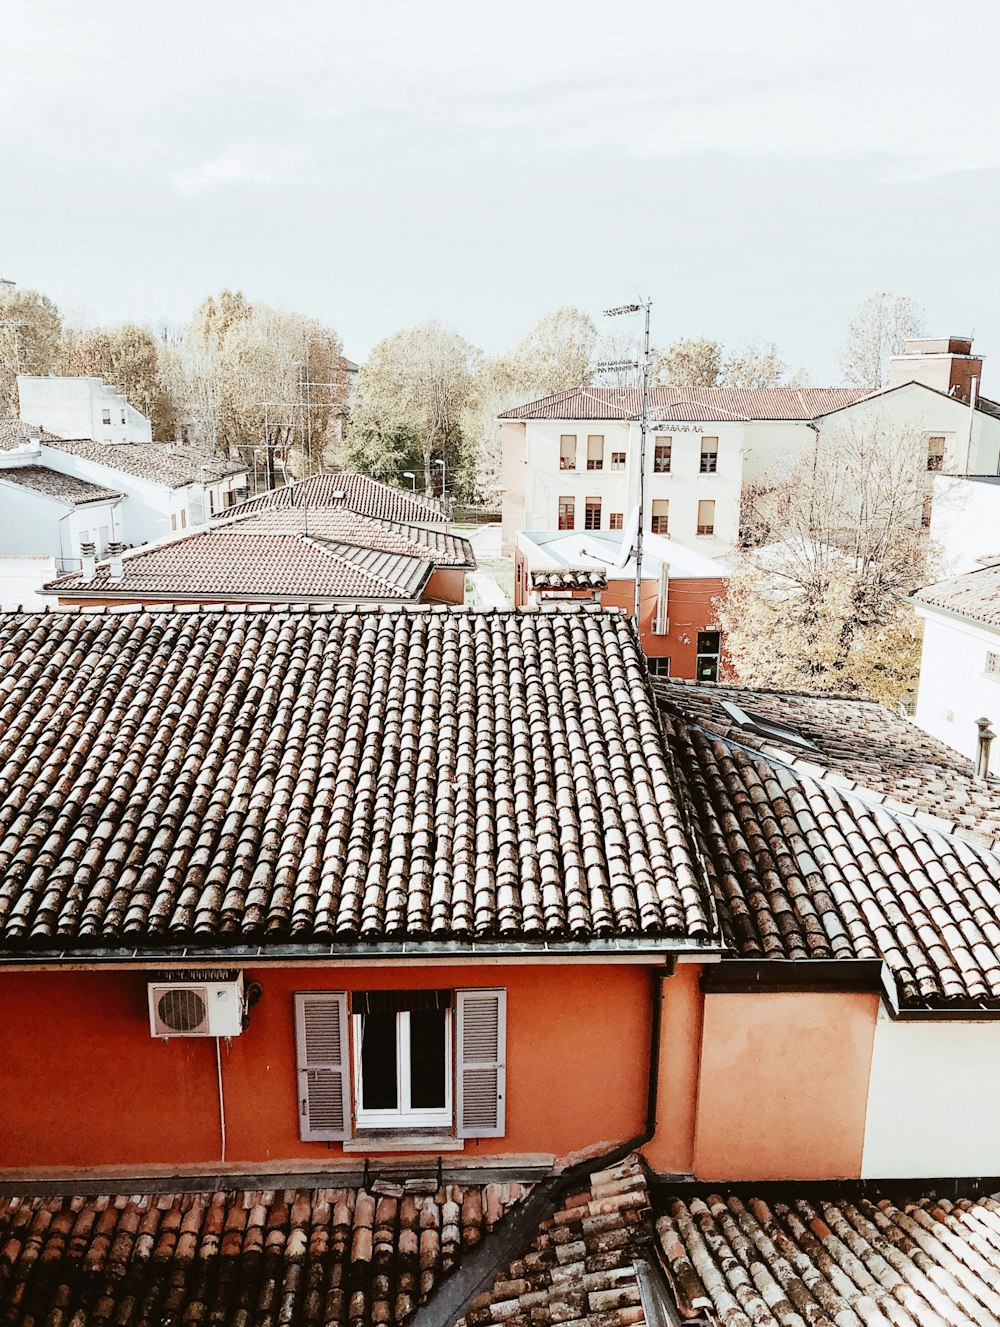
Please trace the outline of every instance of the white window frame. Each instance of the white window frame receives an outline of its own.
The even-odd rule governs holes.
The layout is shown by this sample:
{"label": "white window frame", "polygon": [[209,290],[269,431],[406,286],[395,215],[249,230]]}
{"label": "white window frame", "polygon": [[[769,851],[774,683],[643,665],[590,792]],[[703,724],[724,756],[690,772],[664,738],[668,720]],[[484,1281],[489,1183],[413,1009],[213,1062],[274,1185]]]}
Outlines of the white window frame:
{"label": "white window frame", "polygon": [[358,1129],[375,1129],[451,1127],[454,1121],[453,1082],[453,1049],[454,1035],[452,1013],[450,1008],[443,1011],[445,1015],[445,1107],[432,1110],[413,1110],[410,1104],[411,1089],[410,1072],[410,1011],[396,1011],[396,1059],[399,1108],[395,1110],[367,1109],[363,1106],[362,1056],[363,1014],[352,1014],[352,1042],[355,1118]]}
{"label": "white window frame", "polygon": [[994,681],[1000,682],[1000,652],[994,651],[987,651],[984,671],[984,675]]}

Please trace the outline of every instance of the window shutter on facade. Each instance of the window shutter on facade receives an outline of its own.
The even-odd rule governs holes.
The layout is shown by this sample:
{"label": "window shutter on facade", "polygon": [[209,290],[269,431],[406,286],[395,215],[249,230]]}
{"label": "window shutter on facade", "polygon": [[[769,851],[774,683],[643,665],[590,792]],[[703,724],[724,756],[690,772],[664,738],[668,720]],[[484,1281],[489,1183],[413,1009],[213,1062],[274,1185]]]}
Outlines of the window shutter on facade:
{"label": "window shutter on facade", "polygon": [[298,1070],[300,1137],[306,1141],[341,1141],[350,1137],[349,1049],[347,1011],[347,996],[345,992],[303,992],[295,994],[296,1031]]}
{"label": "window shutter on facade", "polygon": [[458,1024],[457,1103],[457,1136],[465,1138],[503,1137],[505,1130],[505,1091],[506,991],[499,989],[478,989],[456,991]]}

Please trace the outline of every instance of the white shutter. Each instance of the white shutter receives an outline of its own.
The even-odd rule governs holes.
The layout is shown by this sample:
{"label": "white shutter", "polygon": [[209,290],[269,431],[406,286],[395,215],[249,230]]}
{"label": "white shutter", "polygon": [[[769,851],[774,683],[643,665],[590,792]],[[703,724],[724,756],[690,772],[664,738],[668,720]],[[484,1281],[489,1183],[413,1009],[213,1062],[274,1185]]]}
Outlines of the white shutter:
{"label": "white shutter", "polygon": [[296,1036],[298,1063],[298,1100],[300,1136],[305,1141],[340,1141],[350,1137],[349,1053],[347,1007],[347,995],[343,992],[301,992],[295,994]]}
{"label": "white shutter", "polygon": [[503,1137],[505,1130],[505,1088],[506,992],[502,989],[470,989],[456,991],[457,1017],[457,1135],[464,1138]]}

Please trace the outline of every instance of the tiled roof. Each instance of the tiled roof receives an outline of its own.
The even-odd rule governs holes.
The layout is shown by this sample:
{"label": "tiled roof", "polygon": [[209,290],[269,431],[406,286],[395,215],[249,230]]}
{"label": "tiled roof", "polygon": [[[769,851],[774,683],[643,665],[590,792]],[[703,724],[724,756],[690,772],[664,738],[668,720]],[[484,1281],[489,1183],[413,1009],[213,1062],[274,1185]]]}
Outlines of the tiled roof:
{"label": "tiled roof", "polygon": [[960,616],[994,627],[1000,627],[1000,563],[993,564],[926,587],[916,592],[913,598],[930,606],[944,609]]}
{"label": "tiled roof", "polygon": [[[765,691],[657,678],[653,687],[659,699],[673,712],[682,714],[709,732],[773,756],[807,773],[834,779],[840,787],[860,790],[868,800],[880,800],[907,813],[934,816],[941,828],[960,833],[985,846],[1000,846],[1000,779],[992,776],[987,786],[972,779],[971,762],[903,717],[880,704],[858,698]],[[761,727],[741,725],[732,709],[761,722]],[[795,744],[795,734],[805,741]]]}
{"label": "tiled roof", "polygon": [[473,1299],[466,1316],[457,1327],[530,1327],[565,1322],[568,1327],[620,1327],[646,1323],[635,1261],[650,1259],[654,1240],[648,1187],[641,1161],[634,1154],[621,1164],[589,1175],[563,1202],[552,1218],[543,1222],[529,1248],[498,1275],[491,1289]]}
{"label": "tiled roof", "polygon": [[810,777],[774,758],[746,751],[668,712],[664,714],[686,802],[693,808],[696,839],[714,891],[725,941],[740,957],[754,959],[883,959],[891,974],[900,1006],[1000,1008],[1000,856],[835,785],[832,780]]}
{"label": "tiled roof", "polygon": [[226,476],[247,473],[246,464],[228,462],[183,448],[171,443],[104,443],[88,439],[69,440],[46,437],[43,444],[48,448],[170,488],[176,488],[203,481],[213,483]]}
{"label": "tiled roof", "polygon": [[150,1324],[210,1323],[217,1327],[272,1327],[312,1324],[399,1327],[524,1194],[521,1185],[462,1186],[419,1181],[376,1182],[371,1190],[347,1188],[178,1193],[84,1197],[0,1197],[0,1320],[11,1323]]}
{"label": "tiled roof", "polygon": [[109,562],[99,563],[95,577],[85,581],[78,571],[49,582],[42,592],[75,598],[88,596],[136,603],[152,598],[209,599],[250,602],[329,601],[417,601],[433,567],[426,559],[381,551],[366,550],[300,535],[255,534],[224,528],[197,532],[168,543],[140,548],[124,556],[122,579],[112,581]]}
{"label": "tiled roof", "polygon": [[234,509],[238,514],[217,523],[217,528],[266,533],[305,533],[312,537],[431,559],[436,565],[475,570],[477,564],[471,544],[464,537],[446,533],[443,529],[409,525],[364,516],[345,506],[311,508],[287,506],[246,511],[252,504],[248,503]]}
{"label": "tiled roof", "polygon": [[[650,391],[650,411],[654,420],[721,422],[728,420],[808,420],[853,403],[872,394],[868,388],[819,388],[799,387],[743,388],[653,387]],[[502,412],[499,419],[638,420],[641,416],[641,389],[635,388],[578,387]]]}
{"label": "tiled roof", "polygon": [[250,499],[234,510],[236,514],[286,507],[304,507],[315,508],[344,506],[362,515],[409,525],[442,525],[447,521],[439,502],[375,480],[365,475],[349,473],[325,473],[315,475]]}
{"label": "tiled roof", "polygon": [[115,490],[39,465],[0,468],[0,482],[10,483],[22,488],[57,499],[68,505],[76,506],[95,501],[118,500],[122,495]]}
{"label": "tiled roof", "polygon": [[64,613],[0,616],[0,944],[24,948],[303,943],[316,941],[665,936],[707,939],[711,930],[638,644],[624,614],[597,610],[551,614],[433,610]]}
{"label": "tiled roof", "polygon": [[607,587],[608,579],[606,571],[592,568],[561,567],[563,568],[530,568],[531,587],[537,589],[602,589]]}
{"label": "tiled roof", "polygon": [[705,1198],[667,1198],[656,1228],[678,1307],[683,1318],[731,1327],[916,1327],[995,1327],[1000,1321],[1000,1200],[987,1196],[952,1201],[917,1195],[907,1199],[821,1198],[807,1191],[776,1201],[716,1193]]}

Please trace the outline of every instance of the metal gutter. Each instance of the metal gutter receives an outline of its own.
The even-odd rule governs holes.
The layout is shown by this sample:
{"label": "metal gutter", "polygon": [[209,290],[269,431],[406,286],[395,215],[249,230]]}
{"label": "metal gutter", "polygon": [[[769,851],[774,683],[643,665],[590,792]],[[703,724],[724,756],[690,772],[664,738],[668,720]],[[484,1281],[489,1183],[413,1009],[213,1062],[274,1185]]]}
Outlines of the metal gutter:
{"label": "metal gutter", "polygon": [[211,946],[196,943],[150,948],[39,949],[32,951],[0,951],[0,969],[93,968],[172,968],[249,965],[254,967],[318,965],[363,966],[392,961],[410,965],[462,963],[509,964],[523,965],[536,962],[654,964],[682,955],[688,961],[717,961],[722,949],[719,944],[700,945],[685,939],[653,937],[636,939],[571,941],[448,941],[428,942],[414,941],[339,944],[303,944]]}

